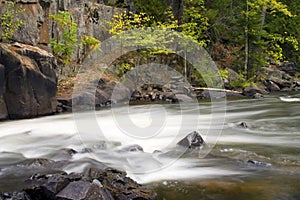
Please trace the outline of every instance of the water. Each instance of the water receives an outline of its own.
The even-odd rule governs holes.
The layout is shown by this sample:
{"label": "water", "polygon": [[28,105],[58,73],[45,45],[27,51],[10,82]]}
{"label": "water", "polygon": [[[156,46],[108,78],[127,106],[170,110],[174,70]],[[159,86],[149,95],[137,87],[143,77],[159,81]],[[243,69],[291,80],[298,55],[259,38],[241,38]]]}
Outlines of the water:
{"label": "water", "polygon": [[[98,128],[93,130],[88,127],[78,135],[78,130],[82,130],[82,124],[91,123],[90,115],[86,113],[80,114],[80,120],[75,120],[72,114],[59,115],[28,120],[1,122],[0,127],[0,191],[18,189],[24,186],[20,180],[28,178],[33,172],[46,170],[37,163],[23,164],[31,158],[48,158],[56,161],[65,160],[58,168],[68,172],[81,171],[91,166],[101,166],[98,161],[110,166],[126,170],[128,175],[140,183],[146,184],[154,189],[159,195],[158,199],[300,199],[300,104],[298,94],[280,94],[267,96],[263,99],[243,99],[227,101],[226,106],[226,113],[223,112],[224,107],[218,104],[212,112],[210,102],[200,102],[199,108],[192,107],[188,104],[178,105],[140,105],[116,108],[113,112],[109,109],[98,111],[94,114]],[[178,158],[178,154],[173,154],[177,142],[196,128],[209,145],[208,151],[202,151]],[[145,152],[127,152],[122,149],[133,144],[139,144]],[[73,149],[79,152],[73,155],[68,154],[66,149]],[[253,165],[247,161],[252,160],[264,163],[261,165]],[[240,122],[245,122],[248,127],[239,127]],[[161,152],[153,153],[156,149]],[[53,171],[58,170],[54,166]]]}

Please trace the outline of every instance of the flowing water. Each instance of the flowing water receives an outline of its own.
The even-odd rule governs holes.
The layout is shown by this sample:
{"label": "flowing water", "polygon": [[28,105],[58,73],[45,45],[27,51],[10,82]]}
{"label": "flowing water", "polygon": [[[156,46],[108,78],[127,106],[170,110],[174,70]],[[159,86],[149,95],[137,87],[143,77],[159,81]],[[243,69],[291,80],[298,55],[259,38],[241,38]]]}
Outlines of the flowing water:
{"label": "flowing water", "polygon": [[[91,120],[86,113],[79,114],[75,120],[73,114],[66,114],[27,120],[0,122],[0,192],[23,188],[24,180],[37,171],[45,170],[49,173],[49,168],[45,169],[37,162],[30,162],[30,158],[46,158],[56,161],[67,160],[59,164],[51,170],[60,169],[69,172],[80,172],[88,167],[95,166],[102,167],[101,163],[113,167],[126,170],[128,175],[140,183],[146,184],[158,193],[158,199],[278,199],[300,199],[300,99],[298,94],[280,94],[267,96],[262,99],[246,99],[230,100],[226,102],[226,114],[223,107],[217,107],[212,111],[210,102],[200,102],[198,109],[187,104],[141,105],[96,111],[93,115],[98,125],[98,129],[87,129],[82,132],[81,124],[88,124]],[[208,145],[208,150],[180,156],[173,152],[177,149],[176,143],[182,138],[195,129],[199,131]],[[128,151],[123,148],[133,144],[139,144],[145,152],[135,151]],[[79,152],[72,155],[68,149],[73,149]],[[127,122],[128,118],[137,128],[132,130],[132,124]]]}

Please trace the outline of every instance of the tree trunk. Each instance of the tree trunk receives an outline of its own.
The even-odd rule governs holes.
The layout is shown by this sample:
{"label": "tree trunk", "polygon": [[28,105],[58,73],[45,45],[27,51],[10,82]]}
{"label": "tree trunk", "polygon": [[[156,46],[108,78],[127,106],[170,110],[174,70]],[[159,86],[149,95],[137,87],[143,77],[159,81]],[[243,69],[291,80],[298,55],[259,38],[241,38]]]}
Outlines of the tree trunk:
{"label": "tree trunk", "polygon": [[261,37],[261,33],[263,29],[264,23],[265,25],[266,11],[266,7],[263,7],[261,14],[261,20],[259,34],[258,40],[259,39],[260,41]]}
{"label": "tree trunk", "polygon": [[179,24],[180,23],[182,15],[183,15],[183,0],[173,0],[172,5],[172,11],[175,19],[178,20]]}
{"label": "tree trunk", "polygon": [[244,74],[244,75],[247,80],[248,71],[249,55],[249,41],[248,32],[249,26],[248,28],[249,24],[249,19],[248,15],[249,13],[249,9],[248,0],[246,2],[247,6],[246,4],[246,17],[245,34],[245,57]]}

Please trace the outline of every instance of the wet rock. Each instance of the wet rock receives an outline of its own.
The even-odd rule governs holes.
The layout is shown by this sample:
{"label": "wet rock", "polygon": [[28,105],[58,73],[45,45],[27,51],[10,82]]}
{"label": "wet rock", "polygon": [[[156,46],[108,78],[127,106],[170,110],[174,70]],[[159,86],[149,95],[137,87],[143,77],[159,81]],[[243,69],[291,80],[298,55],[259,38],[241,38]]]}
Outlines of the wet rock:
{"label": "wet rock", "polygon": [[47,159],[41,158],[37,158],[35,159],[28,159],[19,163],[20,166],[35,167],[49,167],[53,165],[54,163],[54,161]]}
{"label": "wet rock", "polygon": [[[90,178],[95,178],[99,180],[102,183],[103,187],[107,188],[115,200],[116,199],[122,200],[135,199],[141,199],[146,200],[155,199],[156,195],[155,193],[149,190],[142,187],[130,178],[126,177],[126,173],[113,169],[101,170],[98,171],[94,169],[92,174],[91,172],[92,177],[90,175]],[[99,176],[98,178],[94,176]]]}
{"label": "wet rock", "polygon": [[144,152],[143,148],[139,145],[135,144],[136,145],[132,145],[124,147],[123,147],[119,150],[117,151],[122,152]]}
{"label": "wet rock", "polygon": [[136,199],[150,200],[155,199],[156,195],[155,193],[143,187],[128,177],[126,177],[126,173],[112,168],[91,168],[82,174],[74,173],[68,174],[64,173],[44,174],[46,175],[38,174],[32,175],[28,184],[28,186],[19,192],[9,193],[5,193],[0,194],[0,199],[7,200],[46,200],[44,199],[53,200],[112,200],[117,199],[121,200]]}
{"label": "wet rock", "polygon": [[0,195],[0,200],[32,200],[28,195],[26,192],[22,191],[23,192],[17,192],[9,193],[5,192],[1,194],[3,195]]}
{"label": "wet rock", "polygon": [[239,122],[236,126],[239,128],[248,128],[248,126],[246,122]]}
{"label": "wet rock", "polygon": [[201,149],[206,146],[206,144],[201,136],[197,131],[193,131],[184,138],[176,144],[182,147],[187,148],[187,150],[197,150]]}
{"label": "wet rock", "polygon": [[271,167],[272,165],[273,164],[269,163],[253,160],[248,160],[247,163],[249,166],[262,167]]}
{"label": "wet rock", "polygon": [[66,177],[68,176],[60,175],[55,174],[48,179],[47,183],[44,184],[40,187],[42,188],[44,193],[47,198],[48,199],[55,198],[55,195],[70,183],[70,180]]}

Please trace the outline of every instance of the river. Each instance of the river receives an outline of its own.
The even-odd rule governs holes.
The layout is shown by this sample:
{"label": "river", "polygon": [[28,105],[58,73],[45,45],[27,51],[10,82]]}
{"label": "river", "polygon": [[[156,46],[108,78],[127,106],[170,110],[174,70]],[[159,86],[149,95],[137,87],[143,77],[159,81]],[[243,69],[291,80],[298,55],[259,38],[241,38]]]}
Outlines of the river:
{"label": "river", "polygon": [[[207,101],[200,102],[197,109],[188,105],[169,104],[161,105],[137,105],[126,107],[96,111],[94,115],[99,126],[99,130],[78,133],[78,125],[88,120],[85,113],[81,114],[82,121],[74,120],[73,114],[64,114],[26,120],[0,122],[0,192],[22,188],[21,179],[38,170],[39,166],[25,165],[23,161],[32,158],[45,158],[57,161],[62,160],[69,160],[62,165],[62,170],[69,172],[81,172],[87,167],[100,165],[98,162],[127,171],[128,175],[139,183],[145,184],[154,189],[158,194],[158,199],[250,199],[300,199],[300,94],[280,94],[269,95],[261,99],[243,99],[227,100],[225,112],[223,108],[215,109],[212,117],[211,103]],[[172,150],[176,149],[176,142],[196,128],[208,144],[208,151],[202,150],[200,152],[179,157],[172,154]],[[140,131],[144,131],[142,135],[130,134],[131,124],[122,123],[127,116],[138,126]],[[144,151],[127,152],[123,147],[134,144],[140,145]],[[71,155],[64,153],[64,149],[75,149],[78,153]],[[129,109],[131,115],[126,115]],[[240,126],[243,121],[246,126]],[[155,127],[157,122],[159,126]]]}

